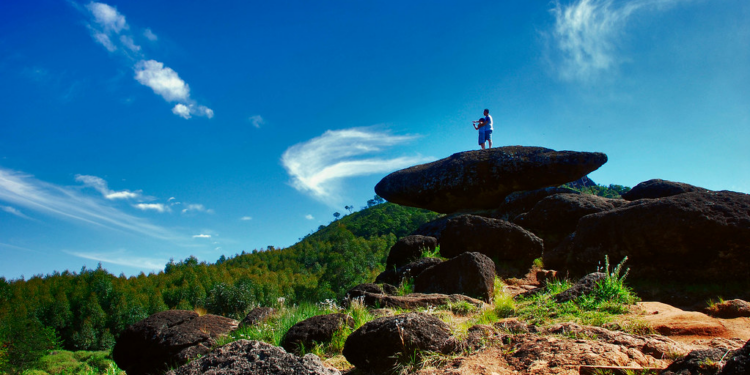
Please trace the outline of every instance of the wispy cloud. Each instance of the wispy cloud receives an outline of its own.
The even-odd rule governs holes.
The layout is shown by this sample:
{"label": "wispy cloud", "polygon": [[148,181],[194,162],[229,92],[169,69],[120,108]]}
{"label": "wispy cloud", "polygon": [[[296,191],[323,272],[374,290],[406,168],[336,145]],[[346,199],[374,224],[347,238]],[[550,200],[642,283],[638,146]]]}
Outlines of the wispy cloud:
{"label": "wispy cloud", "polygon": [[248,216],[244,216],[239,219],[242,221],[248,221],[252,220],[252,217]]}
{"label": "wispy cloud", "polygon": [[122,199],[136,199],[141,197],[142,191],[140,190],[132,192],[128,190],[117,191],[113,191],[108,188],[108,183],[102,178],[95,176],[79,174],[75,176],[75,180],[82,183],[86,186],[93,188],[101,193],[106,198],[111,200]]}
{"label": "wispy cloud", "polygon": [[618,45],[630,18],[639,10],[647,10],[662,9],[677,2],[685,2],[691,0],[634,0],[626,1],[604,0],[577,0],[565,5],[556,0],[551,12],[555,19],[554,30],[548,35],[552,37],[554,57],[552,58],[556,71],[562,79],[570,81],[590,81],[596,79],[602,74],[615,68],[626,59],[618,55]]}
{"label": "wispy cloud", "polygon": [[181,211],[184,214],[194,212],[203,212],[211,214],[215,213],[213,209],[206,209],[204,205],[200,204],[185,204],[186,208]]}
{"label": "wispy cloud", "polygon": [[265,124],[265,123],[263,119],[260,115],[256,115],[249,117],[248,121],[256,128],[260,128],[261,126]]}
{"label": "wispy cloud", "polygon": [[313,215],[309,214],[308,213],[305,217],[305,219],[309,220],[313,220],[314,219]]}
{"label": "wispy cloud", "polygon": [[0,210],[4,211],[22,218],[31,220],[33,220],[15,208],[13,207],[0,205]]}
{"label": "wispy cloud", "polygon": [[133,216],[108,205],[105,201],[84,195],[76,188],[63,187],[38,180],[28,174],[0,168],[0,201],[8,203],[29,210],[72,221],[125,232],[136,233],[159,239],[174,240],[178,237],[162,227],[150,223],[144,219]]}
{"label": "wispy cloud", "polygon": [[193,238],[209,238],[213,237],[209,234],[199,234],[197,235],[193,235]]}
{"label": "wispy cloud", "polygon": [[133,207],[143,211],[155,211],[160,213],[171,212],[171,208],[170,207],[160,203],[140,203],[133,205]]}
{"label": "wispy cloud", "polygon": [[190,98],[190,90],[188,84],[172,69],[166,66],[161,62],[146,58],[140,45],[136,44],[136,37],[145,38],[153,42],[157,40],[156,35],[148,28],[139,34],[130,33],[130,27],[126,21],[125,16],[118,12],[116,8],[104,3],[91,2],[83,8],[76,6],[89,14],[90,21],[87,25],[94,40],[103,46],[110,52],[117,52],[127,57],[128,63],[133,63],[134,77],[139,83],[150,88],[168,102],[178,102],[172,109],[173,113],[188,120],[193,116],[202,116],[211,119],[214,114],[213,110],[203,105],[200,105]]}
{"label": "wispy cloud", "polygon": [[311,194],[315,198],[330,205],[336,205],[342,198],[341,184],[344,179],[351,177],[388,172],[434,159],[417,156],[407,156],[389,159],[377,158],[356,158],[366,154],[375,154],[383,152],[385,148],[413,140],[416,136],[399,136],[377,131],[370,128],[352,128],[341,130],[329,130],[320,136],[288,148],[281,157],[282,164],[292,178],[291,185],[299,191]]}
{"label": "wispy cloud", "polygon": [[128,254],[128,252],[124,250],[117,250],[119,251],[107,252],[87,252],[65,251],[65,253],[78,257],[97,261],[131,267],[138,269],[154,270],[154,271],[163,269],[167,261],[166,259],[143,257],[135,256]]}

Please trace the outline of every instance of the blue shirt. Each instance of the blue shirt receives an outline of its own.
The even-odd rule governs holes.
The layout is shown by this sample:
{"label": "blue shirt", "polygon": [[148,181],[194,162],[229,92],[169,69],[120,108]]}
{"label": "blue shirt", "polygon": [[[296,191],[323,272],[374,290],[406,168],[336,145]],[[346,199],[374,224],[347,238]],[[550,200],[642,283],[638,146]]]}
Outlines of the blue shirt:
{"label": "blue shirt", "polygon": [[480,129],[490,130],[488,131],[493,131],[493,121],[491,116],[489,115],[488,114],[485,118],[485,125]]}

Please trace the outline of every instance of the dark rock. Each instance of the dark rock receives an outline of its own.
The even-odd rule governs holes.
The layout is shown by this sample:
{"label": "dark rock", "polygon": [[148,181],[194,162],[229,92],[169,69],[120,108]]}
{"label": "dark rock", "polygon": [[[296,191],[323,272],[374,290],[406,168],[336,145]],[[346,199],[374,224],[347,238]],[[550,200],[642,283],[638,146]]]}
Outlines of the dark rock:
{"label": "dark rock", "polygon": [[608,276],[604,273],[600,272],[596,272],[588,275],[578,281],[570,288],[556,295],[555,300],[560,303],[566,302],[574,300],[583,295],[591,293],[595,288],[597,283],[603,281]]}
{"label": "dark rock", "polygon": [[165,375],[243,375],[247,374],[260,375],[340,375],[339,370],[326,368],[317,356],[310,354],[300,357],[286,352],[281,348],[259,341],[239,340],[218,348],[209,354],[169,372]]}
{"label": "dark rock", "polygon": [[535,235],[517,225],[501,220],[488,218],[472,215],[461,215],[449,220],[441,238],[441,254],[446,257],[454,257],[465,252],[480,252],[499,263],[508,262],[519,268],[522,275],[531,265],[534,259],[541,257],[544,248],[543,241]]}
{"label": "dark rock", "polygon": [[576,180],[597,169],[607,161],[607,155],[600,153],[558,151],[537,147],[510,146],[491,149],[458,153],[444,159],[394,172],[387,176],[376,185],[375,190],[377,194],[391,202],[403,205],[424,208],[437,212],[448,213],[464,210],[481,209],[494,209],[500,206],[508,194],[517,191],[532,190],[559,185]]}
{"label": "dark rock", "polygon": [[709,349],[701,349],[692,351],[686,356],[676,360],[661,373],[663,375],[713,375],[717,373],[720,368],[719,364],[726,352],[725,351],[714,347]]}
{"label": "dark rock", "polygon": [[449,326],[434,316],[418,313],[408,313],[391,317],[379,318],[365,324],[348,337],[344,346],[343,354],[348,361],[359,369],[376,373],[390,373],[399,360],[399,356],[406,359],[413,355],[419,356],[425,352],[448,353],[456,349],[458,345],[451,335]]}
{"label": "dark rock", "polygon": [[557,271],[553,270],[552,270],[540,269],[542,270],[537,270],[535,273],[535,278],[540,285],[546,285],[547,283],[548,282],[557,278]]}
{"label": "dark rock", "polygon": [[552,251],[545,251],[544,266],[581,276],[594,268],[607,255],[614,260],[627,256],[633,279],[678,282],[748,282],[750,276],[750,195],[734,192],[722,191],[702,193],[696,192],[685,193],[665,198],[639,200],[617,209],[585,216],[580,219],[575,233]]}
{"label": "dark rock", "polygon": [[276,313],[276,309],[269,307],[254,307],[242,321],[239,325],[243,327],[246,326],[252,326],[260,324]]}
{"label": "dark rock", "polygon": [[434,251],[438,243],[436,238],[434,237],[418,235],[410,235],[400,239],[391,247],[386,264],[386,268],[400,267],[420,258],[423,251]]}
{"label": "dark rock", "polygon": [[299,352],[301,345],[308,349],[312,348],[316,343],[322,343],[329,342],[332,338],[334,333],[345,326],[354,327],[354,320],[346,314],[329,314],[315,316],[302,321],[292,326],[287,332],[282,340],[281,345],[286,351],[295,353]]}
{"label": "dark rock", "polygon": [[438,242],[440,242],[442,231],[444,230],[448,220],[455,215],[447,215],[434,220],[423,224],[418,227],[419,228],[410,234],[413,235],[419,235],[428,236],[436,238]]}
{"label": "dark rock", "polygon": [[364,305],[369,307],[382,308],[392,308],[411,309],[441,306],[464,301],[476,306],[481,307],[485,302],[464,295],[456,294],[447,295],[434,293],[430,294],[413,293],[403,296],[387,295],[370,293],[366,293],[361,297]]}
{"label": "dark rock", "polygon": [[380,284],[376,283],[368,283],[364,284],[361,284],[350,289],[346,294],[342,302],[342,306],[348,307],[351,302],[356,299],[363,299],[366,293],[392,295],[397,293],[397,289],[395,286],[385,283]]}
{"label": "dark rock", "polygon": [[521,214],[529,211],[541,200],[549,196],[557,194],[566,194],[581,195],[577,191],[564,187],[549,187],[546,188],[528,191],[514,192],[507,196],[502,204],[496,209],[486,216],[509,221]]}
{"label": "dark rock", "polygon": [[200,316],[193,311],[177,310],[167,310],[153,315],[128,327],[117,340],[112,352],[113,359],[119,367],[131,375],[161,374],[170,368],[181,365],[198,356],[209,353],[211,346],[215,344],[215,339],[236,329],[239,323],[235,320],[214,315],[208,315]]}
{"label": "dark rock", "polygon": [[494,288],[495,266],[491,259],[481,253],[471,253],[464,253],[454,258],[429,268],[415,278],[414,291],[420,293],[461,294],[490,302],[494,294]]}
{"label": "dark rock", "polygon": [[704,313],[719,318],[729,319],[741,317],[750,317],[750,303],[739,299],[735,299],[718,303],[708,308],[704,309]]}
{"label": "dark rock", "polygon": [[406,279],[418,276],[422,272],[432,266],[442,263],[442,260],[437,258],[423,258],[403,266],[397,269],[387,269],[376,277],[375,283],[385,283],[393,285],[399,285]]}
{"label": "dark rock", "polygon": [[622,198],[628,201],[633,201],[646,198],[649,199],[663,198],[689,192],[709,192],[709,190],[691,185],[683,183],[657,179],[652,179],[638,184],[629,191],[621,196]]}
{"label": "dark rock", "polygon": [[474,325],[467,330],[467,337],[461,346],[466,350],[475,351],[486,346],[488,344],[502,340],[503,336],[498,334],[498,333],[492,326],[484,325]]}
{"label": "dark rock", "polygon": [[579,219],[587,215],[611,210],[616,208],[617,201],[625,202],[621,200],[610,199],[588,194],[557,194],[542,199],[527,213],[516,218],[513,222],[518,225],[532,232],[543,240],[545,248],[554,249],[564,239],[574,232]]}
{"label": "dark rock", "polygon": [[577,180],[572,182],[567,183],[566,186],[569,186],[573,188],[580,189],[584,188],[597,186],[597,184],[587,176],[584,176]]}
{"label": "dark rock", "polygon": [[725,360],[725,364],[719,375],[743,375],[750,374],[750,341],[748,341],[742,348],[734,352],[731,356],[726,357],[730,359]]}

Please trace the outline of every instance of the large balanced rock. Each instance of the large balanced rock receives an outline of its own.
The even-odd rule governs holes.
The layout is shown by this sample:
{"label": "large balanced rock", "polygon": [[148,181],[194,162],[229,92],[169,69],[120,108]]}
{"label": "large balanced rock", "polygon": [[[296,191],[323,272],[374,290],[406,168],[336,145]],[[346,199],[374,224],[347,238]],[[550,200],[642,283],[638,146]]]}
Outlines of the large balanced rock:
{"label": "large balanced rock", "polygon": [[538,147],[509,146],[484,150],[462,152],[431,163],[415,166],[391,173],[378,183],[375,188],[376,193],[390,202],[408,206],[423,208],[442,213],[449,213],[462,210],[491,209],[499,207],[510,193],[517,191],[532,190],[559,185],[576,180],[597,169],[607,161],[607,156],[602,153],[559,151]]}
{"label": "large balanced rock", "polygon": [[298,323],[292,326],[287,332],[281,342],[281,346],[289,352],[299,352],[302,346],[308,350],[313,347],[316,343],[323,343],[331,341],[334,333],[342,328],[346,325],[350,327],[354,327],[354,320],[346,314],[330,314],[314,316]]}
{"label": "large balanced rock", "polygon": [[437,258],[423,258],[410,263],[396,269],[391,268],[384,271],[376,277],[375,283],[384,283],[394,285],[399,285],[406,279],[415,277],[428,268],[438,264],[442,263],[442,260]]}
{"label": "large balanced rock", "polygon": [[177,310],[167,310],[153,315],[127,328],[119,337],[113,349],[112,356],[117,365],[130,375],[160,374],[173,367],[181,365],[198,356],[207,354],[212,346],[216,343],[215,339],[236,329],[239,323],[235,320],[214,315],[207,315],[201,316],[193,311]]}
{"label": "large balanced rock", "polygon": [[386,268],[399,267],[407,264],[412,261],[419,259],[423,251],[433,251],[437,246],[438,241],[435,237],[416,235],[410,235],[400,239],[391,248],[386,263]]}
{"label": "large balanced rock", "polygon": [[415,278],[414,291],[420,293],[461,294],[490,302],[494,294],[494,288],[495,266],[492,260],[480,253],[471,252],[462,254],[454,258],[429,268]]}
{"label": "large balanced rock", "polygon": [[359,369],[379,374],[390,373],[399,361],[399,357],[405,359],[415,355],[419,356],[426,352],[449,353],[457,347],[456,342],[451,335],[449,326],[436,317],[420,313],[409,313],[390,317],[385,317],[374,320],[365,324],[350,335],[344,345],[343,354],[348,361]]}
{"label": "large balanced rock", "polygon": [[286,352],[281,348],[259,341],[239,340],[218,348],[209,354],[169,372],[165,375],[202,375],[207,374],[220,375],[243,375],[247,374],[262,375],[339,375],[340,371],[325,367],[319,358],[311,353],[301,357]]}
{"label": "large balanced rock", "polygon": [[531,265],[533,260],[541,256],[544,248],[543,241],[535,235],[519,226],[503,220],[487,218],[474,215],[460,215],[449,220],[441,237],[441,255],[448,257],[454,257],[465,252],[478,252],[498,261],[503,262],[517,263],[521,271],[526,271]]}
{"label": "large balanced rock", "polygon": [[689,192],[665,198],[638,200],[618,209],[585,216],[579,220],[575,233],[553,251],[546,251],[544,255],[544,266],[581,275],[596,269],[598,263],[607,255],[612,259],[621,259],[626,256],[634,278],[658,280],[707,282],[747,282],[750,278],[750,195],[735,192],[722,191],[718,192]]}
{"label": "large balanced rock", "polygon": [[539,201],[530,211],[515,218],[512,222],[538,235],[544,242],[545,249],[554,249],[563,240],[575,231],[579,219],[586,215],[610,210],[624,205],[628,202],[621,199],[610,199],[588,194],[555,194]]}
{"label": "large balanced rock", "polygon": [[670,181],[659,179],[654,179],[642,182],[623,195],[622,198],[629,201],[633,201],[641,199],[651,199],[662,198],[689,192],[708,192],[709,190],[684,183]]}

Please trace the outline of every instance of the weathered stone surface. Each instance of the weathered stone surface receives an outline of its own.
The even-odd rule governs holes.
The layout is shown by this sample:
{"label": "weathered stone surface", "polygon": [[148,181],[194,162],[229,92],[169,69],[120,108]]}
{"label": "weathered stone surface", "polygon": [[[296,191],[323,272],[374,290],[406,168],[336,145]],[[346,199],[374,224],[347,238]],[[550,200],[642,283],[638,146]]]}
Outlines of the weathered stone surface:
{"label": "weathered stone surface", "polygon": [[687,356],[678,359],[667,367],[661,374],[664,375],[715,375],[721,368],[719,364],[726,352],[720,349],[712,348],[710,349],[702,349],[691,351]]}
{"label": "weathered stone surface", "polygon": [[434,316],[418,313],[409,313],[390,317],[379,318],[367,323],[351,334],[347,339],[342,353],[348,361],[359,369],[381,374],[390,372],[398,362],[398,356],[420,355],[425,352],[449,353],[455,349],[458,345],[451,335],[449,326]]}
{"label": "weathered stone surface", "polygon": [[684,311],[678,308],[659,302],[639,302],[637,305],[639,310],[644,314],[639,318],[643,323],[647,324],[656,332],[663,335],[676,336],[692,336],[719,337],[727,335],[727,329],[718,319],[710,317],[702,313],[693,311]]}
{"label": "weathered stone surface", "polygon": [[420,258],[423,251],[434,251],[438,243],[437,238],[428,236],[416,235],[410,235],[400,239],[391,247],[386,264],[386,268],[400,267]]}
{"label": "weathered stone surface", "polygon": [[583,295],[591,293],[595,288],[597,283],[602,281],[608,276],[604,273],[596,272],[585,276],[570,288],[556,295],[555,300],[561,303],[574,300]]}
{"label": "weathered stone surface", "polygon": [[720,375],[733,375],[750,374],[750,341],[748,341],[742,348],[736,351],[725,361],[726,363],[720,373]]}
{"label": "weathered stone surface", "polygon": [[464,253],[454,258],[429,268],[421,273],[415,278],[414,291],[419,293],[461,294],[487,301],[492,300],[494,289],[495,266],[491,259],[481,253]]}
{"label": "weathered stone surface", "polygon": [[281,345],[286,351],[291,352],[298,353],[301,345],[308,349],[313,347],[317,343],[329,342],[333,336],[334,333],[346,325],[354,327],[354,320],[346,314],[332,314],[320,315],[309,318],[294,325],[289,329],[282,340]]}
{"label": "weathered stone surface", "polygon": [[530,211],[515,218],[513,223],[518,225],[540,237],[544,242],[545,249],[554,249],[564,239],[574,232],[579,219],[587,215],[611,210],[623,205],[626,201],[619,199],[610,199],[588,194],[555,194],[540,200]]}
{"label": "weathered stone surface", "polygon": [[506,197],[503,203],[496,209],[491,211],[491,217],[508,221],[512,221],[516,217],[521,214],[528,212],[541,200],[549,196],[559,194],[565,194],[580,195],[578,191],[563,187],[550,187],[546,188],[512,193]]}
{"label": "weathered stone surface", "polygon": [[742,317],[750,317],[750,303],[739,299],[735,299],[718,303],[708,308],[704,309],[704,312],[709,315],[719,318],[723,318],[728,319]]}
{"label": "weathered stone surface", "polygon": [[651,199],[662,198],[689,192],[708,192],[709,190],[691,185],[683,183],[657,179],[653,179],[647,181],[641,182],[626,193],[622,195],[622,198],[628,201],[633,201],[641,199]]}
{"label": "weathered stone surface", "polygon": [[472,215],[460,215],[449,220],[441,238],[441,254],[446,257],[454,257],[466,252],[479,252],[500,263],[505,262],[511,263],[519,267],[518,272],[525,273],[531,265],[534,259],[541,256],[544,248],[543,241],[535,235],[517,225],[501,220],[488,218]]}
{"label": "weathered stone surface", "polygon": [[618,209],[585,216],[580,219],[575,233],[552,251],[545,251],[544,262],[546,267],[581,275],[595,268],[608,254],[610,259],[617,260],[627,256],[632,277],[637,279],[700,282],[748,282],[750,276],[750,195],[735,192],[721,191],[704,193],[696,192],[685,193],[665,198],[638,200]]}
{"label": "weathered stone surface", "polygon": [[423,258],[416,261],[412,262],[397,269],[387,269],[377,276],[375,282],[378,283],[385,283],[393,285],[399,285],[406,279],[418,276],[423,271],[435,265],[442,263],[442,260],[437,258]]}
{"label": "weathered stone surface", "polygon": [[463,295],[457,294],[453,294],[449,295],[436,293],[430,294],[412,293],[404,296],[400,296],[370,293],[365,293],[361,298],[364,305],[369,307],[388,308],[415,309],[421,307],[433,307],[446,305],[450,303],[455,303],[464,301],[476,306],[481,306],[485,303],[480,300]]}
{"label": "weathered stone surface", "polygon": [[392,295],[397,293],[397,289],[395,286],[385,283],[368,283],[364,284],[361,284],[350,289],[346,294],[342,301],[342,306],[349,306],[352,300],[359,299],[363,299],[366,293]]}
{"label": "weathered stone surface", "polygon": [[240,324],[240,326],[252,326],[263,323],[267,319],[277,312],[275,309],[270,307],[255,307],[250,311]]}
{"label": "weathered stone surface", "polygon": [[177,310],[167,310],[153,315],[127,328],[119,337],[113,349],[112,356],[117,365],[131,375],[161,374],[171,367],[178,366],[199,355],[204,355],[208,353],[216,338],[236,329],[239,323],[235,320],[214,315],[208,315],[200,316],[193,311]]}
{"label": "weathered stone surface", "polygon": [[606,155],[602,153],[559,151],[537,147],[510,146],[485,150],[461,152],[444,159],[394,172],[387,176],[376,185],[375,190],[377,194],[391,202],[403,205],[424,208],[437,212],[448,213],[464,210],[497,208],[503,203],[506,196],[515,191],[532,190],[559,185],[576,180],[597,169],[607,161]]}
{"label": "weathered stone surface", "polygon": [[248,374],[259,375],[340,375],[339,370],[326,368],[317,356],[310,354],[300,357],[286,352],[281,348],[259,341],[239,340],[218,348],[211,353],[167,373],[167,375],[244,375]]}
{"label": "weathered stone surface", "polygon": [[430,236],[436,238],[440,243],[442,232],[445,228],[447,224],[448,220],[456,215],[447,215],[421,225],[418,229],[411,233],[411,235],[417,235]]}

